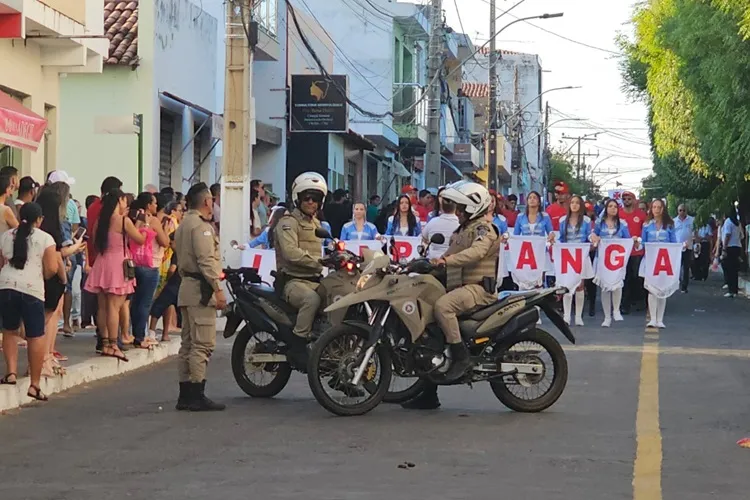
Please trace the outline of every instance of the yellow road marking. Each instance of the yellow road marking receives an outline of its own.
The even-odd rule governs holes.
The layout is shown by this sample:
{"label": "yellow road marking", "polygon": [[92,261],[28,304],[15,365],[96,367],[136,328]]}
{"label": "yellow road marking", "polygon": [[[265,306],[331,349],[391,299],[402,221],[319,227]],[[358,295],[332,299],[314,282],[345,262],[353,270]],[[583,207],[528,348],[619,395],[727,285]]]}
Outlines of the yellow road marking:
{"label": "yellow road marking", "polygon": [[659,420],[659,392],[658,357],[660,353],[657,334],[656,339],[643,345],[642,352],[637,414],[636,419],[636,433],[637,445],[633,473],[633,500],[662,500],[661,480],[662,460],[662,439]]}
{"label": "yellow road marking", "polygon": [[[720,356],[742,358],[750,358],[750,350],[746,349],[717,349],[699,348],[677,347],[659,347],[658,352],[660,354],[677,355]],[[565,351],[594,352],[631,353],[642,353],[644,348],[641,346],[619,345],[595,345],[584,345],[564,346]]]}

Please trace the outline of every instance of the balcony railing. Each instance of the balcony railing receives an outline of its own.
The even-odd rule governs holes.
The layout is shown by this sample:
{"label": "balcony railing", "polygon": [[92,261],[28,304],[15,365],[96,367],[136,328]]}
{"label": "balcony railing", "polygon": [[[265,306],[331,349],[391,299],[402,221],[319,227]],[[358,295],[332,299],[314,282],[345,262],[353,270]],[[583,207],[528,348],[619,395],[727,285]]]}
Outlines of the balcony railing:
{"label": "balcony railing", "polygon": [[276,37],[277,35],[277,22],[278,0],[257,0],[253,8],[253,20],[257,21],[259,26],[271,36]]}
{"label": "balcony railing", "polygon": [[[396,130],[402,138],[426,138],[426,129],[428,121],[428,103],[426,98],[421,99],[427,89],[415,83],[397,83],[393,85],[393,110],[394,114],[393,123]],[[399,113],[406,111],[404,114]]]}

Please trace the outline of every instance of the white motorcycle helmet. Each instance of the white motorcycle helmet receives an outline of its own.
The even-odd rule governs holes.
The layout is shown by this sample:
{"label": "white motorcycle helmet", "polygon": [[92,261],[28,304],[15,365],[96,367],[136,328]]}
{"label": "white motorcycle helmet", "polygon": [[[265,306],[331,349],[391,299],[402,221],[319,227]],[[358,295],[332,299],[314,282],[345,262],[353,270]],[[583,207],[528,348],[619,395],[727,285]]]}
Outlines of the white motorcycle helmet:
{"label": "white motorcycle helmet", "polygon": [[459,181],[447,186],[441,194],[444,199],[450,200],[457,204],[465,207],[465,211],[469,216],[470,221],[475,219],[486,213],[491,203],[491,196],[486,188],[480,184],[468,181]]}
{"label": "white motorcycle helmet", "polygon": [[326,180],[322,175],[316,172],[306,172],[297,176],[292,185],[292,198],[295,204],[299,205],[300,195],[307,191],[316,191],[322,193],[321,204],[328,192]]}

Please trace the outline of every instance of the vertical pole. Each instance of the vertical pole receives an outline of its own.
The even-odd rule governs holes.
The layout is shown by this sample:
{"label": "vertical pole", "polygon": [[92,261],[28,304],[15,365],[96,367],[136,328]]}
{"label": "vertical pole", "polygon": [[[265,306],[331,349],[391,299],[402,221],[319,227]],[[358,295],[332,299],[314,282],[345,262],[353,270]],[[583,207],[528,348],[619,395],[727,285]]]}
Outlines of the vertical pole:
{"label": "vertical pole", "polygon": [[137,134],[138,150],[138,181],[137,179],[138,187],[138,193],[143,192],[143,169],[144,165],[143,158],[143,125],[144,127],[143,118],[144,114],[137,114],[136,117],[138,124],[139,129]]}
{"label": "vertical pole", "polygon": [[545,106],[544,133],[544,150],[542,154],[540,166],[543,165],[546,167],[544,171],[545,173],[544,177],[545,183],[543,187],[544,190],[551,180],[549,179],[551,171],[550,170],[550,164],[548,155],[549,149],[550,134],[549,133],[549,111],[550,109],[548,101]]}
{"label": "vertical pole", "polygon": [[428,137],[426,153],[426,162],[425,183],[426,187],[436,187],[440,184],[441,162],[441,142],[440,131],[441,109],[441,82],[436,76],[440,74],[442,64],[441,55],[443,43],[442,36],[442,0],[431,0],[431,30],[429,43],[428,68],[430,83],[428,101]]}
{"label": "vertical pole", "polygon": [[227,0],[226,5],[226,59],[225,68],[226,80],[225,89],[222,172],[221,185],[221,215],[220,236],[222,257],[225,265],[239,267],[241,256],[231,249],[230,241],[247,242],[250,234],[250,186],[252,167],[252,101],[252,62],[253,56],[246,31],[250,31],[251,10],[254,0]]}
{"label": "vertical pole", "polygon": [[576,176],[577,180],[581,180],[581,141],[582,137],[579,137],[577,141],[577,171],[576,169],[577,174]]}
{"label": "vertical pole", "polygon": [[490,117],[489,128],[489,149],[488,184],[489,188],[497,190],[497,173],[498,155],[497,146],[498,120],[497,97],[497,58],[495,37],[496,27],[496,0],[490,0],[490,23],[489,32],[490,40],[489,73],[489,113]]}

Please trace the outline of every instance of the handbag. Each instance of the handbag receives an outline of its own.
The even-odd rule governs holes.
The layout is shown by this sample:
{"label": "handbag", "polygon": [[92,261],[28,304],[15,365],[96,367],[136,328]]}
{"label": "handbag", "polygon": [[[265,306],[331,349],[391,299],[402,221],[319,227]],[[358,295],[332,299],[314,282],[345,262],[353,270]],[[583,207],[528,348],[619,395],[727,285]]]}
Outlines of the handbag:
{"label": "handbag", "polygon": [[136,267],[135,262],[127,256],[127,250],[125,228],[124,229],[125,224],[124,220],[126,219],[123,217],[122,229],[123,247],[123,272],[125,280],[131,280],[135,279],[135,275]]}
{"label": "handbag", "polygon": [[140,228],[139,232],[146,235],[146,241],[141,245],[137,245],[131,240],[129,240],[129,247],[132,259],[137,267],[153,267],[153,242],[156,236],[156,232],[152,229]]}

